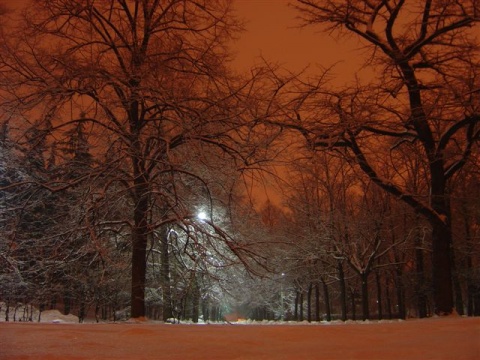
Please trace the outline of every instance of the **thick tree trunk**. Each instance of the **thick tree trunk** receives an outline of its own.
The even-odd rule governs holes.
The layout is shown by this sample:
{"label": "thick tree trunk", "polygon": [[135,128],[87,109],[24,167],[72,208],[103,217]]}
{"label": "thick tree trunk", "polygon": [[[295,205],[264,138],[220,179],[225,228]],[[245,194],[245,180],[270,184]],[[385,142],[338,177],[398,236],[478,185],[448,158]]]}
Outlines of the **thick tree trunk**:
{"label": "thick tree trunk", "polygon": [[320,298],[319,289],[319,285],[317,282],[315,285],[315,321],[320,321]]}
{"label": "thick tree trunk", "polygon": [[[417,133],[428,159],[431,210],[412,203],[416,211],[425,215],[432,226],[432,259],[434,310],[435,314],[440,315],[451,314],[454,306],[453,297],[451,256],[452,236],[450,218],[450,206],[448,198],[447,180],[444,151],[439,151],[439,144],[434,137],[422,99],[421,88],[414,69],[404,57],[396,59],[409,92],[409,104],[411,112],[410,121]],[[405,202],[407,198],[403,198]]]}
{"label": "thick tree trunk", "polygon": [[145,295],[146,273],[146,253],[148,237],[148,198],[145,183],[136,184],[136,202],[134,210],[134,225],[132,237],[132,270],[131,277],[132,281],[131,286],[131,318],[145,317]]}
{"label": "thick tree trunk", "polygon": [[451,248],[452,238],[450,226],[442,221],[438,221],[433,224],[432,238],[433,242],[432,260],[433,274],[433,279],[434,301],[435,307],[434,312],[438,315],[444,315],[451,314],[454,308],[453,297],[452,277],[451,258]]}

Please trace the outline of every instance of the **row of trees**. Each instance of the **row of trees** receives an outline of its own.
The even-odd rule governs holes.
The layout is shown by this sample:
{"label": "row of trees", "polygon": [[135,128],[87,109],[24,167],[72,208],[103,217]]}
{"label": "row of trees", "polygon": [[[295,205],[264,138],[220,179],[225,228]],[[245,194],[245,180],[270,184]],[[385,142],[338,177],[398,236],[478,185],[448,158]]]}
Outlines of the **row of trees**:
{"label": "row of trees", "polygon": [[[434,312],[434,289],[432,279],[432,241],[429,223],[410,208],[379,189],[357,169],[340,158],[330,157],[324,153],[319,153],[302,163],[297,163],[297,170],[290,173],[292,187],[288,196],[288,213],[270,204],[266,222],[282,232],[285,245],[278,249],[278,273],[283,275],[276,278],[269,308],[280,319],[280,314],[291,319],[304,320],[362,318],[422,317],[431,316]],[[456,310],[458,314],[478,315],[480,308],[478,261],[478,210],[479,190],[478,176],[472,177],[472,172],[465,172],[464,186],[452,193],[452,212],[457,215],[452,225],[453,241],[452,251],[454,270],[452,280]],[[282,292],[284,306],[280,305]]]}
{"label": "row of trees", "polygon": [[[418,316],[465,311],[471,315],[480,312],[478,280],[479,87],[479,44],[474,35],[480,9],[474,0],[462,2],[425,0],[415,6],[404,1],[298,0],[293,5],[305,25],[322,25],[324,30],[357,35],[372,55],[366,65],[372,68],[372,77],[342,89],[328,84],[325,72],[317,78],[305,78],[266,64],[245,75],[231,71],[228,47],[242,28],[229,1],[142,0],[92,1],[41,0],[25,10],[13,26],[3,28],[0,53],[2,214],[0,253],[2,299],[47,305],[54,299],[61,299],[68,313],[74,303],[82,319],[92,307],[97,317],[117,316],[119,310],[130,306],[130,316],[217,318],[234,304],[254,318],[320,319],[321,308],[326,317],[354,315],[360,298],[363,318],[369,318],[375,301],[378,315],[404,316],[413,308]],[[253,173],[285,152],[289,177],[283,185],[285,203],[280,210],[270,205],[256,212],[249,201],[249,180]]]}
{"label": "row of trees", "polygon": [[[348,163],[353,164],[373,183],[405,204],[427,221],[431,229],[433,294],[436,314],[450,313],[454,306],[452,279],[454,272],[452,195],[462,176],[462,171],[476,171],[477,162],[469,160],[478,156],[478,145],[480,136],[479,95],[479,47],[474,28],[479,19],[479,4],[475,1],[453,1],[441,2],[426,0],[415,5],[402,1],[346,1],[298,0],[296,6],[305,26],[321,25],[328,31],[351,34],[360,40],[371,55],[366,65],[377,74],[371,81],[342,89],[327,89],[322,80],[298,82],[289,111],[291,120],[283,125],[296,130],[304,136],[310,148],[341,154]],[[418,162],[418,168],[404,166],[404,160]]]}

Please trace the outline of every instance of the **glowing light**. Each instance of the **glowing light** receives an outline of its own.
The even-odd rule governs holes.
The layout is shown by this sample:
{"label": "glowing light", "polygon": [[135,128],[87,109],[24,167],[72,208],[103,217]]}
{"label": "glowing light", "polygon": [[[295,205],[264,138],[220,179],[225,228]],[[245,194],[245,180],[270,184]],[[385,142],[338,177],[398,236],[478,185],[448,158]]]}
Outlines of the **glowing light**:
{"label": "glowing light", "polygon": [[203,211],[202,211],[197,214],[197,218],[200,220],[206,220],[207,218],[207,214]]}

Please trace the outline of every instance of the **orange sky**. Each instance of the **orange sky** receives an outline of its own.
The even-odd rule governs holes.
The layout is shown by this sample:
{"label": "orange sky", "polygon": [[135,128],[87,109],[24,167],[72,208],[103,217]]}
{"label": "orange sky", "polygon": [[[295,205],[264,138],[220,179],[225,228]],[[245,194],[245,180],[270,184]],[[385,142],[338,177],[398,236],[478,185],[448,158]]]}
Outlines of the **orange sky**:
{"label": "orange sky", "polygon": [[337,40],[325,33],[318,27],[298,28],[299,22],[296,18],[297,12],[287,4],[295,2],[291,0],[234,0],[238,16],[246,21],[246,31],[235,45],[236,57],[235,64],[242,69],[247,69],[257,62],[260,55],[272,62],[277,62],[287,68],[293,70],[301,69],[310,65],[312,73],[318,73],[322,71],[316,66],[329,67],[337,63],[335,74],[341,82],[352,80],[361,62],[352,60],[357,59],[361,56],[358,43],[348,39]]}
{"label": "orange sky", "polygon": [[[343,38],[340,41],[321,31],[321,27],[298,28],[300,21],[296,18],[297,13],[289,3],[293,3],[293,0],[233,0],[238,16],[246,22],[245,26],[246,30],[235,44],[232,50],[236,52],[235,66],[242,70],[248,71],[255,63],[261,63],[260,56],[271,62],[276,63],[292,71],[297,71],[309,66],[309,75],[322,74],[322,68],[327,68],[336,64],[332,74],[335,78],[332,81],[341,86],[343,83],[353,81],[357,70],[361,65],[361,57],[360,44],[352,40]],[[263,178],[254,186],[252,195],[255,199],[255,204],[261,207],[268,198],[276,205],[281,205],[281,187],[277,180],[263,173]],[[279,167],[276,171],[282,171]]]}

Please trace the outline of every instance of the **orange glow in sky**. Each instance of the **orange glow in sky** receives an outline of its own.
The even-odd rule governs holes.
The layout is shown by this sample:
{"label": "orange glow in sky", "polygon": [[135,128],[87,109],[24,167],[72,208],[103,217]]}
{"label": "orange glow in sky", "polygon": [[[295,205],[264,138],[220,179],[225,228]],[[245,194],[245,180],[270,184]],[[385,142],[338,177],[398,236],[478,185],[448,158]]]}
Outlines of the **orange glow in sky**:
{"label": "orange glow in sky", "polygon": [[310,65],[310,74],[320,73],[322,68],[327,68],[336,64],[332,74],[338,81],[347,82],[354,79],[355,72],[362,63],[356,59],[361,58],[361,44],[349,38],[334,38],[319,27],[299,28],[300,23],[297,12],[290,4],[295,2],[291,0],[235,0],[234,5],[238,16],[245,21],[245,31],[233,49],[236,53],[235,65],[242,70],[247,70],[255,64],[260,62],[260,56],[271,62],[276,63],[290,70],[300,70]]}

